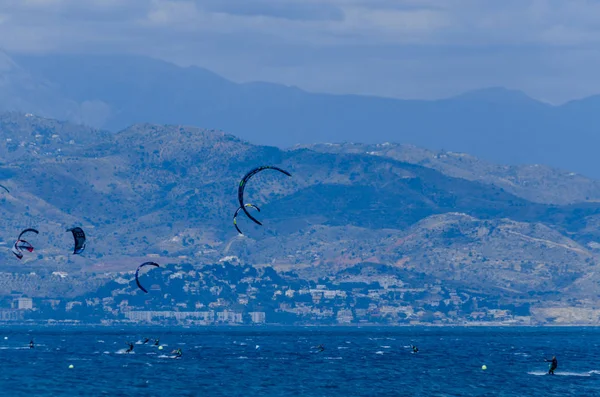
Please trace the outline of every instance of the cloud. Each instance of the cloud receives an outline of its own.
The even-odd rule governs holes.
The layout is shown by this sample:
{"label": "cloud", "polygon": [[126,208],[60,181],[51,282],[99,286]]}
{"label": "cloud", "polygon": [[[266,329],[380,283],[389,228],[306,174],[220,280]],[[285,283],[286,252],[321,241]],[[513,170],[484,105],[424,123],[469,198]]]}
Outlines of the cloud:
{"label": "cloud", "polygon": [[336,21],[343,20],[344,16],[343,10],[339,7],[333,4],[318,0],[289,0],[277,2],[270,0],[256,0],[252,1],[244,0],[211,0],[209,1],[197,1],[198,7],[209,12],[215,12],[233,15],[248,16],[261,16],[291,20],[314,20],[327,21],[334,20]]}
{"label": "cloud", "polygon": [[59,29],[65,33],[56,46],[85,40],[87,36],[79,37],[73,30],[82,27],[101,37],[108,34],[107,29],[129,32],[132,27],[166,29],[175,34],[183,32],[190,34],[214,33],[263,34],[294,42],[341,45],[370,42],[375,45],[386,43],[404,44],[410,43],[461,45],[510,44],[576,45],[583,43],[597,43],[599,39],[597,21],[600,16],[600,3],[580,0],[507,0],[499,1],[462,0],[184,0],[6,0],[0,4],[0,27],[16,29],[18,24],[37,27],[51,31]]}
{"label": "cloud", "polygon": [[297,85],[308,89],[376,94],[405,97],[430,97],[449,94],[482,85],[506,85],[557,101],[600,91],[600,83],[585,82],[600,65],[592,50],[600,43],[600,3],[586,0],[209,0],[5,0],[0,2],[0,47],[13,52],[110,52],[148,55],[186,65],[193,64],[207,67],[238,81],[265,80]]}

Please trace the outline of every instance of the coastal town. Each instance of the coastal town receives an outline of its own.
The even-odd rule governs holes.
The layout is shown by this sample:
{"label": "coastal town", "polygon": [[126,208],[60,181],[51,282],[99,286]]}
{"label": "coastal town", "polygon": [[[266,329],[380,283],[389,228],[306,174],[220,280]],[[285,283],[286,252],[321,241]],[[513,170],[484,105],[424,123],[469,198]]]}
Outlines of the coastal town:
{"label": "coastal town", "polygon": [[446,287],[441,283],[407,283],[395,276],[383,273],[366,275],[361,273],[308,281],[291,274],[279,274],[270,267],[259,269],[225,263],[198,269],[190,265],[175,265],[163,270],[153,271],[143,275],[149,291],[146,295],[136,287],[131,274],[115,274],[103,285],[96,290],[74,297],[32,297],[15,290],[1,301],[0,318],[2,322],[64,324],[136,324],[194,326],[251,324],[256,325],[382,325],[391,326],[414,325],[471,325],[484,324],[507,325],[533,325],[528,304],[503,306],[496,301],[479,293]]}

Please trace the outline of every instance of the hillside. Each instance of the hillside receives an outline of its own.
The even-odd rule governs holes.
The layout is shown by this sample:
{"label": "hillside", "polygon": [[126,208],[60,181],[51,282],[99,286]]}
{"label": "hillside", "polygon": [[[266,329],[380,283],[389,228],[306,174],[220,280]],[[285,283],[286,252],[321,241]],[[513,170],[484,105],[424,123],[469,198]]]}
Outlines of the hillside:
{"label": "hillside", "polygon": [[390,143],[376,144],[346,143],[332,144],[323,144],[299,145],[296,148],[307,148],[318,152],[381,156],[434,169],[449,176],[492,185],[501,188],[510,193],[534,202],[550,204],[568,204],[586,202],[596,202],[600,200],[600,182],[573,172],[556,169],[542,164],[522,165],[497,165],[465,153],[461,153],[445,151],[433,151],[411,145]]}
{"label": "hillside", "polygon": [[[356,279],[419,285],[426,283],[461,289],[511,304],[535,301],[555,304],[583,300],[594,296],[598,266],[600,204],[592,202],[564,205],[543,203],[577,201],[577,192],[565,199],[554,186],[515,187],[511,190],[500,183],[511,169],[481,163],[473,158],[456,166],[444,157],[430,158],[428,153],[416,148],[396,147],[373,153],[372,147],[356,145],[327,150],[320,146],[286,150],[265,146],[258,146],[222,132],[191,127],[137,124],[115,134],[43,118],[10,113],[0,116],[0,182],[11,190],[0,197],[3,226],[0,238],[6,249],[2,261],[3,272],[48,274],[63,270],[78,280],[78,291],[92,291],[100,284],[96,275],[131,271],[149,255],[159,263],[209,265],[224,261],[295,274],[306,279],[328,278],[333,284]],[[264,228],[254,225],[242,215],[237,222],[246,234],[238,237],[230,219],[237,206],[236,193],[239,180],[249,168],[264,164],[275,164],[291,172],[292,179],[268,170],[254,177],[246,190],[247,201],[259,205]],[[41,234],[30,238],[36,251],[19,263],[8,250],[20,229],[35,226]],[[87,231],[89,243],[83,256],[68,255],[73,240],[65,228],[79,224]],[[63,284],[46,279],[37,295],[52,296],[65,293]],[[581,180],[573,182],[568,174],[546,169],[562,185],[584,186]],[[19,283],[10,277],[4,287],[7,294]],[[526,198],[536,189],[540,191],[535,202]],[[33,281],[25,276],[30,293]]]}

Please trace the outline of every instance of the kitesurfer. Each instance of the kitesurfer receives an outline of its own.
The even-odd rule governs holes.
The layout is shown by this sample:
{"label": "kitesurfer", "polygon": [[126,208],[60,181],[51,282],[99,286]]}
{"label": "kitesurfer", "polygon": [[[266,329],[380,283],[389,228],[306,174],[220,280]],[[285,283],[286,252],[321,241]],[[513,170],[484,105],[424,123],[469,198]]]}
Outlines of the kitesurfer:
{"label": "kitesurfer", "polygon": [[154,345],[155,346],[159,346],[160,342],[159,344],[159,339],[156,339]]}
{"label": "kitesurfer", "polygon": [[323,352],[325,350],[324,346],[320,344],[320,345],[317,346],[318,352]]}
{"label": "kitesurfer", "polygon": [[[238,213],[243,209],[240,207],[234,212],[233,222],[236,229],[240,235],[244,235],[243,234],[237,224],[237,217]],[[251,207],[255,209],[260,212],[260,208],[252,204],[249,203],[244,205],[247,207]]]}
{"label": "kitesurfer", "polygon": [[147,344],[150,340],[149,338],[145,338],[143,342],[143,344]]}
{"label": "kitesurfer", "polygon": [[417,346],[413,345],[411,345],[413,352],[414,353],[418,353],[419,350]]}
{"label": "kitesurfer", "polygon": [[34,342],[32,338],[29,343],[29,348],[32,349],[34,348]]}
{"label": "kitesurfer", "polygon": [[277,167],[273,166],[261,166],[253,169],[244,175],[238,186],[238,195],[239,207],[243,210],[247,217],[257,224],[262,226],[262,223],[259,221],[248,212],[248,206],[244,202],[244,191],[248,181],[251,177],[261,171],[269,169],[278,171],[290,177],[292,176],[289,172]]}
{"label": "kitesurfer", "polygon": [[67,232],[71,231],[74,239],[74,249],[73,254],[81,254],[84,250],[86,246],[86,237],[84,232],[80,227],[77,227],[73,228],[67,229]]}
{"label": "kitesurfer", "polygon": [[544,360],[545,362],[549,362],[551,363],[550,366],[548,373],[548,374],[553,375],[554,375],[554,372],[557,367],[557,360],[556,356],[553,356],[551,360],[545,359]]}
{"label": "kitesurfer", "polygon": [[173,355],[174,353],[176,358],[181,358],[182,356],[182,352],[181,348],[179,348],[177,349],[173,351],[172,352]]}
{"label": "kitesurfer", "polygon": [[138,287],[140,289],[145,293],[149,293],[148,292],[141,284],[139,280],[139,273],[142,268],[146,266],[150,266],[159,267],[161,266],[153,262],[146,262],[138,266],[135,273],[135,280]]}
{"label": "kitesurfer", "polygon": [[134,344],[130,342],[128,342],[126,343],[130,346],[129,347],[125,352],[125,353],[129,353],[133,351],[134,347]]}

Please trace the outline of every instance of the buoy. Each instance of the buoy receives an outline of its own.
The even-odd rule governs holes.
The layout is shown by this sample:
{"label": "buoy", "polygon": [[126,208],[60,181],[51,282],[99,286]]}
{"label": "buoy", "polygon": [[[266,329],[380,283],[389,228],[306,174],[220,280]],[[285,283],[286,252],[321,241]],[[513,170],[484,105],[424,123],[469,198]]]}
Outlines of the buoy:
{"label": "buoy", "polygon": [[482,370],[486,370],[487,368],[487,366],[486,365],[482,365]]}
{"label": "buoy", "polygon": [[161,350],[163,349],[163,346],[159,346],[158,349]]}
{"label": "buoy", "polygon": [[75,368],[74,367],[73,363],[72,365],[71,363],[68,368],[71,369]]}

